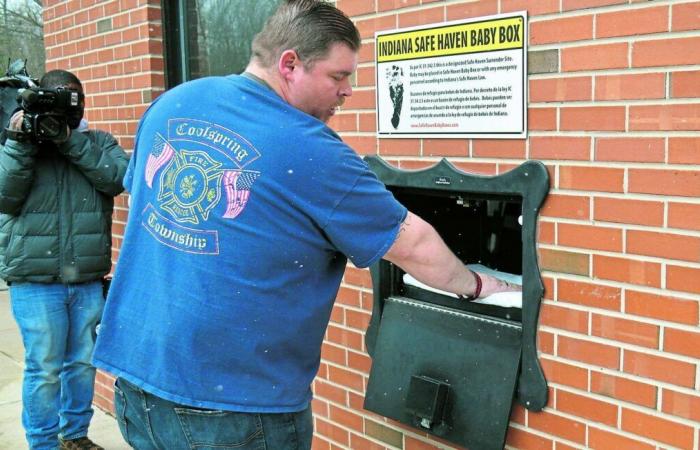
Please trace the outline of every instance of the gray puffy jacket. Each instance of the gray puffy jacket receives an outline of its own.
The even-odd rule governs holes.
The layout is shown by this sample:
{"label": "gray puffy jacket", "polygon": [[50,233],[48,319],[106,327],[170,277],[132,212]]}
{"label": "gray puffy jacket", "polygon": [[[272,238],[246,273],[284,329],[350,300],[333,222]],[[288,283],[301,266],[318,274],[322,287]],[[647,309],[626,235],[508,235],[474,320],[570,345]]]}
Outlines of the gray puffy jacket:
{"label": "gray puffy jacket", "polygon": [[0,240],[0,277],[9,282],[76,283],[98,280],[110,271],[111,265],[111,217],[113,209],[113,198],[123,191],[122,180],[128,164],[128,157],[112,135],[106,132],[90,130],[84,133],[73,131],[68,141],[57,146],[51,143],[39,145],[9,140],[0,149]]}

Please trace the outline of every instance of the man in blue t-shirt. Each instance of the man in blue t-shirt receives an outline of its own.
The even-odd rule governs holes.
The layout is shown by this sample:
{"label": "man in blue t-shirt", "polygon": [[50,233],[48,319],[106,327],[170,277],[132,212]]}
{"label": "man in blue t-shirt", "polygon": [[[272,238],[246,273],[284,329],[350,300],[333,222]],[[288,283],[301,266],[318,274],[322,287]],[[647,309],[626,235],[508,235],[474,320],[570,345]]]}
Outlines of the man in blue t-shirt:
{"label": "man in blue t-shirt", "polygon": [[399,204],[362,161],[325,123],[352,92],[349,78],[356,68],[361,37],[352,22],[334,6],[320,0],[285,0],[254,40],[252,60],[243,75],[200,79],[178,86],[157,99],[142,118],[124,184],[131,195],[130,211],[120,257],[107,302],[94,358],[95,365],[116,375],[115,406],[123,437],[136,449],[234,448],[309,449],[313,430],[310,406],[310,385],[319,367],[321,343],[348,258],[358,267],[366,267],[384,257],[434,288],[469,296],[487,295],[510,287],[494,278],[475,275],[450,251],[432,227]]}

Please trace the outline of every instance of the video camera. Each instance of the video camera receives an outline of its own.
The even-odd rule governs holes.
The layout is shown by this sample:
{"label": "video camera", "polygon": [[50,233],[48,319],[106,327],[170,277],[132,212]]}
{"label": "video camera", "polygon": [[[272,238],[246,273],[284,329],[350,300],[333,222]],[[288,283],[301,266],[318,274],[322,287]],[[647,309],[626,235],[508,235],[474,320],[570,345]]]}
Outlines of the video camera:
{"label": "video camera", "polygon": [[[3,125],[7,126],[9,118],[18,107],[24,111],[24,118],[21,131],[6,129],[7,136],[14,140],[38,143],[49,141],[62,141],[67,137],[69,120],[73,116],[82,115],[84,96],[79,91],[63,88],[50,89],[38,87],[36,79],[31,78],[27,72],[25,60],[18,59],[9,65],[7,73],[0,81],[2,92]],[[9,92],[15,92],[12,99],[15,109],[11,112],[7,105]]]}
{"label": "video camera", "polygon": [[24,118],[21,131],[32,141],[38,143],[49,141],[61,141],[66,139],[68,131],[68,116],[77,112],[81,111],[84,97],[82,93],[75,90],[63,88],[51,89],[35,87],[29,87],[18,91],[17,101],[24,112]]}

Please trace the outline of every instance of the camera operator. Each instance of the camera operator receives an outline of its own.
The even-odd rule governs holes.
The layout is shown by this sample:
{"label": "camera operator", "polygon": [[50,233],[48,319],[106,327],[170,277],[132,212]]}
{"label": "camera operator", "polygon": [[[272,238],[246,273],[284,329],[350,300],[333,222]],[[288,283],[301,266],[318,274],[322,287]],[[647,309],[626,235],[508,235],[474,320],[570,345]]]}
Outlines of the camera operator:
{"label": "camera operator", "polygon": [[20,329],[25,349],[25,365],[22,394],[23,404],[22,421],[30,449],[102,449],[86,436],[93,412],[92,404],[95,369],[90,363],[96,335],[96,326],[102,316],[103,302],[102,279],[111,269],[111,220],[114,198],[123,191],[122,181],[129,159],[112,135],[98,130],[87,130],[83,122],[84,102],[82,84],[75,75],[63,70],[52,70],[42,77],[39,87],[48,90],[67,89],[79,93],[80,102],[67,109],[53,111],[54,118],[65,114],[65,128],[52,139],[40,140],[26,129],[27,109],[19,110],[11,116],[0,150],[0,275],[9,285],[12,313]]}

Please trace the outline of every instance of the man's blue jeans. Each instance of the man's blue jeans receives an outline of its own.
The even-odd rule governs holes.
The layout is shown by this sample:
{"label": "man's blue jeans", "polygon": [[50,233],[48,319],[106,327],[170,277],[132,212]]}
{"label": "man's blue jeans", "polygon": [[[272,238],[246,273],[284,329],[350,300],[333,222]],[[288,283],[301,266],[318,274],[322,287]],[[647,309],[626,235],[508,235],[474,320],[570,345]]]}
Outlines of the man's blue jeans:
{"label": "man's blue jeans", "polygon": [[195,448],[199,450],[306,450],[311,448],[313,429],[311,408],[295,413],[261,414],[199,409],[181,405],[167,401],[142,390],[120,377],[115,386],[115,408],[118,422],[122,435],[129,445],[138,450],[187,450]]}
{"label": "man's blue jeans", "polygon": [[22,390],[23,411],[22,420],[30,450],[53,450],[57,448],[59,434],[65,439],[75,439],[86,435],[93,412],[91,405],[93,396],[95,371],[91,361],[95,340],[95,328],[101,317],[104,301],[101,281],[81,284],[66,284],[16,283],[10,284],[10,293],[12,313],[20,329],[25,350],[25,365]]}

